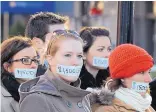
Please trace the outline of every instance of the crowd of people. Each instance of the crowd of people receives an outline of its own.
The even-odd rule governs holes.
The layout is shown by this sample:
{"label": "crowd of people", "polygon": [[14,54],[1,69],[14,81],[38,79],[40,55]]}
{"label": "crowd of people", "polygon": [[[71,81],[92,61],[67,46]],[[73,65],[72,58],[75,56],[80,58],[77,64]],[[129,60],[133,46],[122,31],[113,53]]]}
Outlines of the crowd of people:
{"label": "crowd of people", "polygon": [[51,12],[39,12],[30,17],[26,26],[25,33],[25,37],[21,36],[14,36],[2,42],[1,47],[1,101],[1,111],[4,112],[155,112],[156,108],[156,79],[151,80],[150,71],[154,64],[154,61],[152,57],[147,51],[140,47],[129,43],[122,44],[113,49],[109,30],[104,27],[84,27],[78,32],[71,29],[65,29],[65,24],[68,18],[68,17],[58,15]]}

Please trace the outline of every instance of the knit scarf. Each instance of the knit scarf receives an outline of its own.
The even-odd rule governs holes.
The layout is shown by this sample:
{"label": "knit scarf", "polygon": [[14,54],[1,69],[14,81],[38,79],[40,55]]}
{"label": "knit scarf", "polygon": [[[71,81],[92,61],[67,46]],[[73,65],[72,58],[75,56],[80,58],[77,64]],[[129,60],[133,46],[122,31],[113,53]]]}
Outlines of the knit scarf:
{"label": "knit scarf", "polygon": [[146,93],[145,97],[143,97],[138,93],[134,91],[127,88],[120,87],[115,93],[115,97],[119,99],[129,105],[135,109],[140,112],[145,112],[145,110],[149,108],[151,104],[152,99],[150,95],[147,93]]}

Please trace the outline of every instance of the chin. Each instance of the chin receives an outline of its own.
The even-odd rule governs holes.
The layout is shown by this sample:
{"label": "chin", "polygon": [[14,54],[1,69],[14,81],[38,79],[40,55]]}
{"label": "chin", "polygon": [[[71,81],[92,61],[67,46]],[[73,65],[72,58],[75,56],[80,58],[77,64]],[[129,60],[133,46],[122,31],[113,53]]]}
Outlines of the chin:
{"label": "chin", "polygon": [[24,78],[19,78],[16,80],[20,83],[23,83],[30,80],[32,79]]}
{"label": "chin", "polygon": [[108,69],[103,67],[98,67],[92,66],[96,69],[99,70],[103,70]]}
{"label": "chin", "polygon": [[78,77],[79,76],[64,76],[62,77],[65,81],[69,82],[73,82],[77,81]]}
{"label": "chin", "polygon": [[147,92],[141,92],[141,94],[140,92],[141,96],[145,97],[146,93]]}

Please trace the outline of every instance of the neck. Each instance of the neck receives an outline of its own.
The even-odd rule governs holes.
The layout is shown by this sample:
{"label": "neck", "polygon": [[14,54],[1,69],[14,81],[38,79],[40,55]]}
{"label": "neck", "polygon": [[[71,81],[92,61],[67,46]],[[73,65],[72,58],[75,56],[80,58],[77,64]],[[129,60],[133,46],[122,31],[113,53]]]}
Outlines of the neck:
{"label": "neck", "polygon": [[97,75],[99,70],[94,68],[91,66],[87,64],[85,64],[85,67],[90,74],[93,74],[91,75],[95,78]]}
{"label": "neck", "polygon": [[62,81],[68,84],[72,83],[71,82],[64,80],[62,76],[61,78],[61,75],[57,74],[58,73],[53,72],[53,69],[51,67],[50,70],[52,72],[52,76],[53,78],[57,78]]}
{"label": "neck", "polygon": [[40,57],[40,63],[43,64],[44,64],[44,56],[42,54]]}
{"label": "neck", "polygon": [[22,83],[28,81],[28,79],[25,79],[19,78],[15,80],[17,80],[18,83],[19,81],[20,85]]}

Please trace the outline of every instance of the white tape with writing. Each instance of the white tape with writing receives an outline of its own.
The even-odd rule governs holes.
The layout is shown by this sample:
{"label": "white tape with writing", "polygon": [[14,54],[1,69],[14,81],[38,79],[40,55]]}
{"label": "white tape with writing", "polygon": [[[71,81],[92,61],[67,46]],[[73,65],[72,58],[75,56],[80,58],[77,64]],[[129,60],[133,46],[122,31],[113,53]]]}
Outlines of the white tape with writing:
{"label": "white tape with writing", "polygon": [[15,78],[25,78],[32,79],[36,77],[36,75],[37,69],[15,69]]}
{"label": "white tape with writing", "polygon": [[93,66],[107,68],[108,66],[108,58],[106,58],[94,57],[93,60]]}
{"label": "white tape with writing", "polygon": [[57,73],[62,75],[71,76],[79,76],[79,75],[81,71],[82,66],[69,66],[61,65],[57,65]]}
{"label": "white tape with writing", "polygon": [[139,82],[132,81],[132,88],[131,89],[137,92],[146,92],[149,87],[149,83]]}

